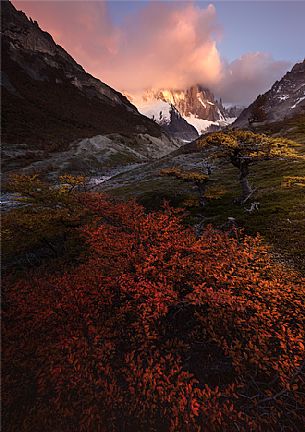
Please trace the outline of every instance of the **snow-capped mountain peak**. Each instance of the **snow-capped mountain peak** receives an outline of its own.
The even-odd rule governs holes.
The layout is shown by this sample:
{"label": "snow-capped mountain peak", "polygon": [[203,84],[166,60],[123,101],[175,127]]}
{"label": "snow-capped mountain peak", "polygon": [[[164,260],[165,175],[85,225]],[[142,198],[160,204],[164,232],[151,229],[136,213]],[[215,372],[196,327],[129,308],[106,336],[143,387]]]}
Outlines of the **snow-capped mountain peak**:
{"label": "snow-capped mountain peak", "polygon": [[195,115],[198,118],[211,121],[224,120],[225,114],[222,106],[219,102],[215,100],[214,95],[207,89],[199,85],[195,85],[185,90],[176,90],[168,89],[159,91],[158,98],[168,102],[175,106],[182,116],[187,117],[191,115]]}
{"label": "snow-capped mountain peak", "polygon": [[[194,140],[194,127],[197,131],[197,135],[203,133],[210,128],[218,129],[227,125],[236,119],[227,113],[221,102],[216,99],[210,90],[199,85],[195,85],[184,90],[178,89],[160,89],[156,90],[152,89],[145,91],[143,94],[132,96],[125,94],[131,102],[135,104],[140,112],[148,117],[153,119],[162,125],[170,125],[174,115],[176,123],[179,117],[193,127],[190,133]],[[184,135],[186,131],[186,126],[184,122],[183,128]]]}

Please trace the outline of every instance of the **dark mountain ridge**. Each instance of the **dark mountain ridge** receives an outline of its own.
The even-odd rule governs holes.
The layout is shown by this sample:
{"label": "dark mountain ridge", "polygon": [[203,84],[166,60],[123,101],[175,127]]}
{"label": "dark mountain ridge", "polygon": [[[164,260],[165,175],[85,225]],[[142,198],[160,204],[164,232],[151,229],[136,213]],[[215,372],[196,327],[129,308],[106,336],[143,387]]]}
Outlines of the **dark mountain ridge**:
{"label": "dark mountain ridge", "polygon": [[170,110],[170,119],[162,121],[162,120],[158,121],[162,128],[171,136],[184,141],[192,141],[198,138],[198,133],[195,127],[187,122],[181,115],[174,105],[171,105]]}
{"label": "dark mountain ridge", "polygon": [[50,34],[41,30],[38,24],[27,18],[23,12],[19,11],[8,1],[1,1],[2,41],[2,71],[1,75],[2,99],[2,140],[5,150],[14,146],[25,147],[29,152],[38,151],[49,152],[66,150],[73,141],[98,135],[119,134],[129,138],[135,136],[141,141],[141,135],[146,135],[168,143],[170,140],[157,124],[139,113],[135,106],[130,103],[126,97],[87,73],[65,50],[55,43]]}
{"label": "dark mountain ridge", "polygon": [[303,61],[294,65],[291,71],[286,73],[281,80],[275,82],[269,91],[262,95],[259,95],[255,101],[250,106],[244,110],[233,124],[236,127],[246,127],[267,124],[280,121],[302,115],[305,115],[305,58]]}

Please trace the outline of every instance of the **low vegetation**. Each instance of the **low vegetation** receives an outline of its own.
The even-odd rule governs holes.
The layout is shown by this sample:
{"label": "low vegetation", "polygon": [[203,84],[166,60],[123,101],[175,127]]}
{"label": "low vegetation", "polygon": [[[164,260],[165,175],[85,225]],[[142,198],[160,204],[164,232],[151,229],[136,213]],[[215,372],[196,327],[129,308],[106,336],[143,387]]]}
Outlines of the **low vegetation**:
{"label": "low vegetation", "polygon": [[[254,235],[259,232],[268,244],[272,246],[274,251],[281,259],[294,266],[300,271],[305,272],[305,223],[304,190],[299,183],[287,188],[285,184],[288,177],[302,179],[305,175],[305,134],[303,139],[298,139],[298,147],[294,144],[292,148],[296,155],[291,158],[274,158],[254,163],[249,171],[248,180],[250,187],[254,191],[247,201],[241,205],[236,203],[236,199],[241,193],[238,181],[238,171],[231,163],[227,157],[217,157],[209,178],[209,183],[206,195],[207,202],[203,212],[199,206],[197,189],[192,188],[191,184],[170,176],[159,176],[160,169],[155,168],[155,177],[151,176],[147,179],[109,189],[111,193],[120,198],[127,199],[134,197],[148,209],[157,209],[162,203],[163,199],[168,200],[174,207],[188,207],[188,223],[195,225],[201,220],[204,225],[211,223],[217,227],[227,226],[228,218],[234,218],[236,225],[245,229],[247,233]],[[193,143],[181,149],[179,153],[179,159],[174,169],[183,169],[184,154],[186,162],[191,153],[193,164],[198,165],[213,157],[213,151],[207,147],[203,149]],[[254,211],[250,211],[253,203],[258,203]],[[162,163],[172,165],[170,160]]]}
{"label": "low vegetation", "polygon": [[191,228],[184,228],[180,213],[167,206],[163,210],[147,214],[142,207],[133,202],[116,203],[100,193],[80,192],[82,204],[94,217],[80,232],[87,251],[80,263],[60,271],[33,269],[24,278],[7,278],[3,295],[4,311],[4,339],[3,366],[6,372],[3,382],[4,429],[8,431],[156,431],[226,431],[237,430],[278,431],[280,427],[288,431],[301,430],[305,420],[304,405],[304,280],[296,273],[274,262],[259,237],[249,237],[235,230],[228,234],[208,226],[198,240]]}
{"label": "low vegetation", "polygon": [[85,180],[83,176],[74,177],[66,175],[59,178],[59,184],[55,186],[43,180],[37,175],[13,175],[5,189],[18,194],[16,200],[19,206],[10,211],[3,214],[2,221],[2,256],[4,268],[13,266],[15,271],[25,265],[35,265],[40,264],[46,259],[64,258],[69,260],[78,255],[81,247],[79,238],[78,229],[89,219],[89,213],[81,201],[82,191],[85,187]]}
{"label": "low vegetation", "polygon": [[197,189],[199,197],[199,204],[203,209],[205,206],[207,201],[206,194],[207,184],[208,186],[209,175],[196,171],[186,171],[179,168],[173,167],[174,168],[169,168],[161,170],[160,173],[161,175],[166,176],[173,177],[184,182],[194,184]]}
{"label": "low vegetation", "polygon": [[305,114],[301,114],[281,121],[269,123],[264,125],[258,126],[255,127],[255,131],[259,133],[265,133],[271,136],[281,136],[295,141],[301,144],[305,143]]}
{"label": "low vegetation", "polygon": [[[227,158],[231,151],[240,151],[235,132],[232,145],[230,135],[226,151],[208,173],[176,167],[163,168],[154,179],[116,190],[118,197],[93,192],[83,176],[61,176],[55,186],[37,176],[14,175],[6,186],[7,190],[18,194],[19,206],[3,215],[3,249],[6,268],[3,293],[3,424],[6,431],[67,431],[138,432],[259,431],[301,431],[305,421],[304,397],[305,371],[305,280],[302,275],[305,225],[303,147],[287,147],[288,141],[283,142],[284,158],[259,157],[249,173],[249,184],[255,179],[256,191],[241,205],[234,201],[239,187],[235,167]],[[215,138],[224,135],[217,133],[203,143],[215,146]],[[136,196],[146,207],[127,199],[129,195]],[[163,202],[165,197],[182,210]],[[202,144],[197,157],[204,159]],[[204,222],[198,231],[198,221]]]}

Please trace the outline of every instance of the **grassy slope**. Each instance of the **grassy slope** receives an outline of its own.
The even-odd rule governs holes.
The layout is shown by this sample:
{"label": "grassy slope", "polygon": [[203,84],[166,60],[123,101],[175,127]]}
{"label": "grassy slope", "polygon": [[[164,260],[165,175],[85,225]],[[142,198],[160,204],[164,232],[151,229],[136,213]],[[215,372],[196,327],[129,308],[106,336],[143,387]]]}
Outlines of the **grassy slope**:
{"label": "grassy slope", "polygon": [[215,173],[215,179],[227,189],[226,194],[219,200],[211,201],[206,211],[206,216],[210,216],[213,223],[218,224],[222,222],[229,216],[235,217],[239,225],[245,227],[247,231],[253,234],[259,232],[273,245],[300,269],[305,270],[305,198],[304,189],[298,188],[288,189],[282,187],[282,176],[305,175],[305,163],[295,162],[274,161],[272,163],[268,162],[252,167],[250,181],[257,189],[254,199],[260,203],[260,208],[258,212],[250,214],[240,207],[233,204],[233,199],[236,195],[236,171],[230,167],[224,168],[221,173]]}
{"label": "grassy slope", "polygon": [[299,115],[289,119],[283,120],[285,121],[271,123],[268,125],[257,127],[256,130],[258,132],[265,133],[273,135],[278,135],[286,137],[294,140],[302,144],[305,144],[305,114]]}
{"label": "grassy slope", "polygon": [[[229,217],[235,217],[238,225],[245,228],[247,232],[254,234],[258,232],[264,236],[267,242],[274,246],[275,250],[285,257],[286,261],[293,263],[300,270],[305,272],[305,193],[304,188],[297,188],[287,189],[282,186],[282,180],[284,176],[305,176],[305,161],[269,161],[252,166],[249,181],[258,189],[252,200],[260,202],[260,208],[258,212],[250,214],[243,208],[233,203],[234,198],[239,195],[238,172],[229,163],[214,171],[211,177],[211,183],[224,189],[225,193],[221,198],[210,201],[203,214],[206,218],[206,222],[219,226],[223,225]],[[135,197],[149,209],[159,207],[165,197],[174,205],[183,205],[191,198],[196,198],[196,192],[191,186],[170,178],[157,177],[134,183],[111,190],[115,195],[126,198]],[[299,148],[300,153],[305,155],[305,118],[291,119],[285,123],[271,125],[266,132],[273,133],[280,131],[282,135],[291,138],[304,145]],[[190,208],[189,220],[194,224],[198,219],[199,209],[194,206]],[[198,158],[202,157],[198,152]],[[249,203],[244,207],[250,207]]]}

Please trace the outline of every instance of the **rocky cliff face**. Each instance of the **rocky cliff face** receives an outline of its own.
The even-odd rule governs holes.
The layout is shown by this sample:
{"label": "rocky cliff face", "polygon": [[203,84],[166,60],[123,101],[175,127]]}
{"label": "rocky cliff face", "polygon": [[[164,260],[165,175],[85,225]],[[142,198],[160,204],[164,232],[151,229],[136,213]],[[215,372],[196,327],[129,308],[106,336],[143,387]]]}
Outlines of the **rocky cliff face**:
{"label": "rocky cliff face", "polygon": [[198,85],[196,85],[184,90],[161,90],[157,97],[160,99],[170,103],[175,106],[182,116],[188,117],[192,115],[196,116],[201,119],[212,121],[214,122],[218,120],[225,120],[225,115],[224,110],[220,102],[216,101],[212,92],[208,89]]}
{"label": "rocky cliff face", "polygon": [[[175,90],[171,89],[155,90],[146,91],[144,94],[135,96],[128,95],[128,97],[138,108],[141,113],[161,124],[167,123],[170,131],[172,127],[172,121],[175,121],[175,129],[178,136],[181,128],[181,137],[190,140],[194,140],[194,127],[197,135],[206,132],[210,126],[216,127],[218,129],[227,125],[235,119],[230,117],[220,101],[216,100],[213,94],[210,90],[198,85],[196,85],[184,90]],[[188,128],[189,137],[185,138],[187,129]]]}
{"label": "rocky cliff face", "polygon": [[125,93],[127,98],[136,105],[138,109],[141,113],[160,125],[163,130],[167,132],[170,136],[182,142],[188,141],[192,141],[198,138],[199,134],[196,128],[188,122],[184,118],[173,104],[163,99],[159,98],[158,92],[148,91],[142,94],[136,96]]}
{"label": "rocky cliff face", "polygon": [[198,138],[199,134],[195,127],[186,121],[176,108],[171,104],[169,110],[169,115],[166,120],[164,120],[160,123],[164,130],[168,132],[170,136],[172,136],[183,141],[192,141]]}
{"label": "rocky cliff face", "polygon": [[[2,81],[2,140],[4,144],[4,155],[9,152],[11,162],[14,151],[21,165],[27,163],[25,156],[30,160],[44,157],[50,152],[67,150],[71,143],[77,140],[99,135],[116,134],[127,137],[133,137],[150,136],[157,139],[160,143],[164,140],[168,149],[170,141],[158,124],[140,114],[134,105],[123,95],[87,73],[64,49],[57,45],[49,34],[41,30],[38,24],[27,18],[23,12],[17,11],[9,1],[2,1]],[[176,148],[175,142],[171,147]],[[6,165],[4,157],[4,170]]]}
{"label": "rocky cliff face", "polygon": [[244,110],[233,124],[233,126],[240,127],[247,127],[252,125],[276,122],[299,115],[305,114],[305,59],[304,61],[295,65],[290,72],[286,73],[284,77],[280,81],[276,81],[269,91],[262,95],[259,95],[255,101],[250,106]]}

